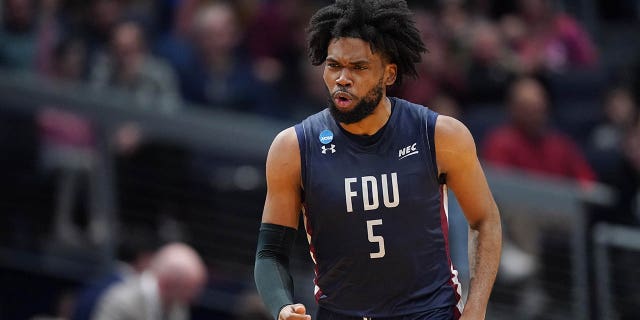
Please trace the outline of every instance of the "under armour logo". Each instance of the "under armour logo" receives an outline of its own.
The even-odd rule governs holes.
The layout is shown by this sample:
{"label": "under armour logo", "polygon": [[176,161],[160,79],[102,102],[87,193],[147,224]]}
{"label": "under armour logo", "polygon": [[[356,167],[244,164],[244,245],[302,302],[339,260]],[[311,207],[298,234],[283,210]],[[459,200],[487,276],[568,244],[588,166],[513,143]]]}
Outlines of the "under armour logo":
{"label": "under armour logo", "polygon": [[322,150],[322,154],[326,154],[326,152],[330,150],[332,154],[336,152],[335,146],[336,148],[335,144],[331,144],[331,147],[327,148],[325,145],[321,146]]}

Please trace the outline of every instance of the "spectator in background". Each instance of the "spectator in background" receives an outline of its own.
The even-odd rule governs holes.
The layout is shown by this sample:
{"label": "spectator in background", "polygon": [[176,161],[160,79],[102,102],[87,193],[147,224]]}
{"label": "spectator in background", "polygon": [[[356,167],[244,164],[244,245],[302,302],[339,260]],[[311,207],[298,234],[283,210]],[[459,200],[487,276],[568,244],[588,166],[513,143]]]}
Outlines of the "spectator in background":
{"label": "spectator in background", "polygon": [[118,262],[116,266],[106,274],[93,281],[80,290],[77,296],[71,320],[89,320],[98,302],[106,291],[114,285],[136,276],[140,274],[149,267],[151,259],[156,249],[156,247],[151,235],[139,228],[135,229],[128,228],[122,234],[122,239],[118,248]]}
{"label": "spectator in background", "polygon": [[483,104],[498,103],[505,96],[510,82],[519,72],[519,68],[515,54],[507,47],[500,29],[492,23],[488,22],[484,22],[478,24],[472,33],[470,65],[467,71],[467,89],[469,101],[474,104]]}
{"label": "spectator in background", "polygon": [[7,0],[3,2],[3,12],[2,28],[0,31],[0,66],[13,70],[34,70],[35,66],[36,56],[37,40],[38,36],[36,23],[35,0]]}
{"label": "spectator in background", "polygon": [[109,53],[99,56],[91,71],[90,80],[93,87],[104,90],[110,88],[122,90],[130,93],[140,107],[166,112],[180,108],[180,101],[175,76],[172,68],[162,61],[150,55],[147,50],[146,41],[143,29],[138,23],[131,21],[120,22],[114,29],[111,37]]}
{"label": "spectator in background", "polygon": [[150,319],[183,320],[189,319],[189,304],[193,302],[204,287],[207,277],[205,266],[197,252],[187,245],[178,243],[173,243],[162,247],[153,259],[148,269],[139,276],[130,279],[111,288],[101,300],[92,318],[96,320],[127,320]]}
{"label": "spectator in background", "polygon": [[197,13],[199,0],[182,0],[178,1],[168,0],[158,1],[157,8],[159,12],[157,13],[158,19],[156,23],[159,27],[159,31],[158,38],[154,47],[156,53],[170,63],[180,76],[182,75],[192,62],[193,56],[193,47],[191,43],[194,17]]}
{"label": "spectator in background", "polygon": [[630,186],[627,190],[631,192],[626,194],[630,204],[629,211],[631,214],[631,222],[636,225],[640,224],[640,210],[638,202],[633,203],[634,198],[640,190],[640,117],[638,117],[632,130],[630,130],[625,138],[624,143],[623,151],[632,171],[630,175]]}
{"label": "spectator in background", "polygon": [[595,149],[605,152],[620,152],[623,136],[633,127],[638,111],[631,91],[623,87],[617,87],[610,90],[605,96],[603,106],[603,122],[598,125],[593,131],[591,139],[591,143]]}
{"label": "spectator in background", "polygon": [[250,111],[272,115],[282,115],[282,110],[278,108],[278,104],[272,103],[273,93],[268,85],[258,79],[254,71],[252,62],[239,48],[242,38],[242,33],[235,10],[229,3],[221,2],[207,5],[198,11],[194,23],[194,34],[196,55],[191,64],[181,75],[181,80],[183,96],[189,101],[218,108],[228,108],[240,111]]}
{"label": "spectator in background", "polygon": [[638,115],[638,110],[631,91],[623,87],[615,87],[606,94],[603,103],[603,121],[593,129],[589,145],[589,152],[591,163],[593,163],[601,182],[611,186],[617,190],[618,194],[614,205],[609,208],[599,210],[598,220],[603,220],[616,223],[632,224],[637,221],[632,213],[634,209],[634,202],[638,186],[638,168],[634,168],[634,151],[632,147],[636,138],[634,129]]}
{"label": "spectator in background", "polygon": [[543,86],[536,79],[527,77],[518,79],[511,85],[507,100],[511,121],[489,133],[482,150],[483,158],[493,165],[525,170],[530,173],[574,179],[584,184],[591,182],[595,179],[595,174],[582,154],[578,146],[568,137],[556,131],[549,126],[549,99]]}
{"label": "spectator in background", "polygon": [[297,60],[306,53],[305,44],[305,28],[311,13],[309,9],[309,1],[289,0],[263,1],[257,9],[256,14],[249,23],[247,31],[247,47],[251,57],[254,62],[255,72],[258,78],[263,81],[277,87],[279,92],[279,101],[290,100],[298,89],[298,84],[302,74],[301,65],[288,63]]}
{"label": "spectator in background", "polygon": [[420,63],[416,65],[418,74],[417,79],[408,79],[403,82],[402,86],[392,89],[393,95],[402,96],[416,103],[426,105],[431,105],[431,101],[441,92],[445,91],[447,92],[456,93],[455,98],[459,100],[463,94],[464,90],[464,82],[463,67],[455,61],[449,53],[449,48],[447,43],[437,31],[435,17],[428,12],[423,10],[417,10],[413,13],[416,24],[424,43],[429,43],[429,52],[425,55]]}
{"label": "spectator in background", "polygon": [[521,24],[513,20],[514,17],[505,17],[511,20],[510,26],[519,25],[516,29],[524,27],[523,32],[512,37],[513,45],[516,50],[525,70],[531,73],[558,72],[573,68],[586,68],[593,67],[597,62],[596,50],[587,33],[575,19],[566,14],[556,12],[553,6],[553,0],[519,0],[519,12],[515,18],[521,20]]}
{"label": "spectator in background", "polygon": [[[585,159],[576,143],[566,136],[554,130],[549,124],[549,100],[545,89],[540,82],[533,78],[525,77],[514,81],[510,87],[507,99],[510,122],[491,131],[483,144],[482,153],[484,160],[494,166],[521,170],[530,174],[575,180],[585,187],[590,185],[595,178],[595,174]],[[554,212],[534,212],[515,206],[510,207],[502,206],[504,213],[505,228],[511,242],[506,240],[501,263],[502,277],[509,284],[523,284],[524,288],[520,289],[518,311],[523,319],[535,319],[548,303],[547,296],[550,292],[543,290],[532,276],[538,270],[538,263],[542,256],[540,243],[552,235],[565,234],[571,224],[566,215],[558,214]]]}
{"label": "spectator in background", "polygon": [[469,10],[470,5],[468,1],[460,0],[444,0],[439,2],[441,3],[439,13],[439,23],[441,26],[441,33],[446,45],[448,58],[454,61],[456,65],[467,66],[473,33],[478,21],[482,19],[473,15]]}
{"label": "spectator in background", "polygon": [[84,75],[84,68],[87,57],[86,48],[83,41],[77,37],[70,37],[61,41],[60,41],[53,51],[53,63],[51,70],[48,74],[56,81],[67,82],[72,82],[79,83],[82,79]]}
{"label": "spectator in background", "polygon": [[123,0],[89,0],[89,6],[88,10],[89,14],[81,14],[82,24],[79,28],[83,33],[83,37],[87,47],[87,69],[89,69],[96,61],[100,54],[106,51],[112,35],[112,31],[118,22],[125,16],[126,8]]}
{"label": "spectator in background", "polygon": [[[617,207],[601,213],[600,219],[608,222],[633,226],[637,229],[640,225],[640,210],[637,196],[640,191],[640,117],[635,116],[633,125],[622,140],[623,168],[620,173],[620,185],[614,185],[618,190],[618,203]],[[611,271],[612,275],[611,285],[612,291],[617,292],[614,302],[615,314],[618,319],[640,319],[640,312],[636,302],[640,300],[640,292],[635,285],[640,282],[640,273],[636,272],[639,259],[638,252],[633,250],[612,250],[609,257],[612,266],[617,266],[616,270],[628,270],[628,272],[617,272]]]}
{"label": "spectator in background", "polygon": [[55,67],[57,56],[55,51],[57,46],[61,41],[63,29],[59,16],[61,12],[61,0],[41,0],[39,4],[38,35],[36,58],[36,65],[39,73],[49,76],[55,71],[51,70]]}
{"label": "spectator in background", "polygon": [[249,49],[252,56],[258,60],[271,58],[276,59],[279,64],[285,63],[291,59],[299,56],[305,52],[305,37],[304,29],[310,15],[307,5],[305,1],[291,0],[275,0],[262,3],[249,27],[247,39]]}
{"label": "spectator in background", "polygon": [[[94,205],[93,201],[96,197],[97,190],[93,173],[95,167],[97,142],[94,125],[88,118],[56,105],[44,105],[36,114],[36,123],[40,139],[40,162],[41,168],[46,175],[54,180],[55,186],[55,209],[50,215],[53,219],[53,238],[64,244],[74,246],[82,246],[86,240],[77,223],[78,204],[84,203],[89,216],[95,217],[101,209]],[[48,74],[51,80],[57,84],[67,85],[73,83],[81,83],[86,57],[85,45],[79,38],[69,38],[61,40],[53,51],[53,63]],[[89,238],[96,243],[98,238],[92,229],[89,233]]]}

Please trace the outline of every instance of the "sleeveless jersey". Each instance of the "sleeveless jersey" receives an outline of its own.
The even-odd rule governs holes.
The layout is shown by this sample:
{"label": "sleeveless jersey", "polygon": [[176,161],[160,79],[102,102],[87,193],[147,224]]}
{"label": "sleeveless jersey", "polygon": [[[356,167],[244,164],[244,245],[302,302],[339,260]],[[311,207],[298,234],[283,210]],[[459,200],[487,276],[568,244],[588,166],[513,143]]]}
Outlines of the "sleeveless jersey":
{"label": "sleeveless jersey", "polygon": [[405,315],[441,308],[457,306],[456,312],[461,312],[460,291],[457,274],[450,261],[448,249],[448,231],[446,205],[446,186],[438,181],[434,142],[434,131],[437,114],[427,108],[396,98],[391,98],[392,112],[387,123],[369,144],[358,143],[355,137],[342,129],[327,109],[311,116],[295,126],[300,148],[302,174],[304,219],[312,258],[315,264],[315,297],[321,307],[342,314],[361,317],[389,317]]}

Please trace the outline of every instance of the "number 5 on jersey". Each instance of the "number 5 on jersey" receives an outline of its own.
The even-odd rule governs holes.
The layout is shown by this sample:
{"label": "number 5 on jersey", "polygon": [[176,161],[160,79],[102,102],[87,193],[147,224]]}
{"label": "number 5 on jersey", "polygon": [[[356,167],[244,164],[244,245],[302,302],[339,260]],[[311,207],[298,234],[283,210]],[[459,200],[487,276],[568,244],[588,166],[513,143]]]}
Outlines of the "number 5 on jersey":
{"label": "number 5 on jersey", "polygon": [[381,236],[377,236],[373,234],[373,226],[382,225],[382,219],[375,220],[367,220],[367,226],[368,240],[373,243],[378,243],[379,248],[378,252],[370,253],[370,258],[373,259],[377,258],[381,258],[385,256],[385,251],[384,238]]}

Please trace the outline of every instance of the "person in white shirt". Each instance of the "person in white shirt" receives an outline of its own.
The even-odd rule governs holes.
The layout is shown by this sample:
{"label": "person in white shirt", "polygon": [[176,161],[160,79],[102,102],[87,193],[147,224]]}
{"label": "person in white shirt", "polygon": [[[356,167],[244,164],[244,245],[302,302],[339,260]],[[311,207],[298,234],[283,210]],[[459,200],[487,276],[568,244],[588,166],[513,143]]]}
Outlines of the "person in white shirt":
{"label": "person in white shirt", "polygon": [[203,288],[207,278],[205,266],[197,252],[187,245],[179,243],[172,243],[161,248],[153,260],[149,269],[140,275],[113,287],[105,294],[92,318],[94,320],[184,320],[189,319],[189,305],[198,295]]}

